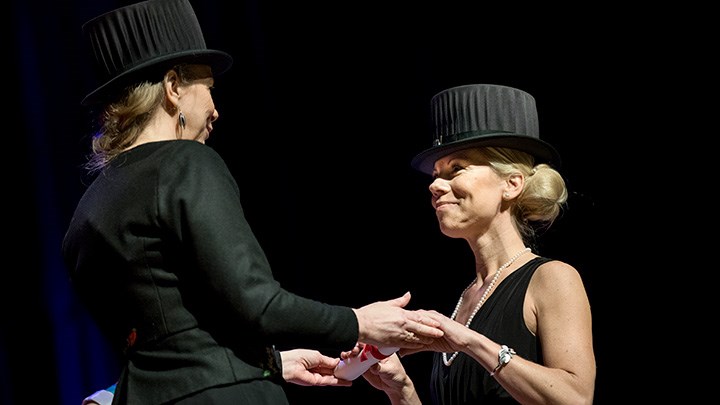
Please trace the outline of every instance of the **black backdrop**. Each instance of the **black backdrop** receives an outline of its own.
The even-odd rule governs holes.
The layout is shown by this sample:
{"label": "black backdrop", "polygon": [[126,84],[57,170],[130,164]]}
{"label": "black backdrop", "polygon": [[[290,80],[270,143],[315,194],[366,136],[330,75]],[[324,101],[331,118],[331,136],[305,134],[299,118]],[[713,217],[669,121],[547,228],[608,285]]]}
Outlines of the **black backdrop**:
{"label": "black backdrop", "polygon": [[[278,280],[291,291],[328,302],[356,306],[413,292],[410,308],[432,308],[449,314],[459,294],[473,276],[472,258],[464,243],[441,236],[429,204],[428,179],[408,167],[412,155],[430,145],[429,98],[441,89],[460,84],[493,83],[519,87],[534,95],[539,107],[541,136],[555,145],[565,160],[561,169],[572,193],[568,211],[541,240],[540,253],[575,264],[585,280],[594,313],[594,331],[598,370],[596,404],[614,398],[616,388],[608,375],[615,322],[610,309],[606,230],[623,224],[613,215],[611,193],[622,187],[607,166],[620,158],[615,147],[625,141],[620,133],[611,136],[617,117],[628,113],[631,104],[619,93],[623,86],[643,79],[644,72],[628,61],[636,57],[625,38],[613,39],[608,30],[623,30],[623,19],[595,9],[593,16],[578,12],[574,17],[537,18],[538,10],[502,10],[444,2],[420,4],[286,2],[246,0],[238,2],[193,2],[209,47],[231,52],[236,62],[229,73],[218,78],[214,94],[220,115],[209,143],[226,159],[240,186],[246,214],[266,251]],[[89,151],[90,115],[78,104],[94,82],[80,33],[81,23],[100,13],[129,3],[121,1],[11,1],[7,36],[11,72],[5,74],[7,120],[16,124],[4,129],[7,147],[6,198],[9,240],[1,298],[3,313],[0,338],[0,404],[14,404],[27,397],[39,402],[77,405],[84,396],[114,381],[117,371],[92,323],[71,294],[59,253],[61,237],[87,180],[80,167]],[[384,403],[384,396],[359,379],[352,388],[287,387],[292,403]],[[406,364],[422,395],[427,395],[429,354],[406,357]]]}

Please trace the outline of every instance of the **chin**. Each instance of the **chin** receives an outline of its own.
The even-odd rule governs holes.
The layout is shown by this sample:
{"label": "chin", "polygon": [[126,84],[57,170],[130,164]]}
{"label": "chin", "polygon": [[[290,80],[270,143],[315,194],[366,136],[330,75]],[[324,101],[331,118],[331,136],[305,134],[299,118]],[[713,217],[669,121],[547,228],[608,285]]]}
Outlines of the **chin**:
{"label": "chin", "polygon": [[461,238],[462,236],[462,229],[461,229],[456,226],[448,225],[441,222],[439,226],[441,233],[448,237],[453,238]]}

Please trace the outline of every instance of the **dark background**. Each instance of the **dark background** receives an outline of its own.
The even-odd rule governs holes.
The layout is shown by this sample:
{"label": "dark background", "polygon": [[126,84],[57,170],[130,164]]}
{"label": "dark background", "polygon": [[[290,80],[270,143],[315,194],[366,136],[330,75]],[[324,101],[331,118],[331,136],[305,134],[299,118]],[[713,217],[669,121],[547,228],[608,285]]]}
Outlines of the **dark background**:
{"label": "dark background", "polygon": [[[657,38],[636,30],[628,15],[610,10],[570,10],[496,9],[472,3],[329,2],[321,3],[248,0],[231,3],[192,1],[210,48],[226,50],[235,57],[233,69],[217,78],[214,96],[220,115],[209,143],[225,158],[240,186],[246,214],[268,256],[276,276],[287,289],[312,298],[356,307],[413,292],[409,308],[429,308],[449,314],[473,274],[472,256],[464,242],[445,238],[439,231],[429,201],[429,178],[410,169],[409,159],[430,145],[429,99],[446,87],[474,83],[504,84],[530,91],[538,103],[541,136],[558,148],[571,195],[567,211],[542,238],[537,252],[573,263],[585,281],[594,314],[594,334],[598,371],[595,403],[614,403],[620,389],[614,376],[626,353],[615,352],[623,319],[614,308],[622,305],[623,249],[643,232],[632,217],[618,215],[618,206],[633,185],[623,165],[625,146],[637,142],[652,112],[638,107],[637,100],[647,84],[647,57]],[[118,373],[91,321],[72,295],[60,256],[60,243],[74,207],[89,180],[81,168],[90,149],[91,116],[79,103],[95,82],[79,28],[87,19],[130,2],[103,0],[29,2],[11,0],[6,47],[6,124],[6,181],[7,257],[0,304],[3,311],[0,338],[0,404],[13,404],[30,397],[34,402],[78,405],[83,397],[113,382]],[[291,403],[388,403],[361,378],[350,388],[288,386]],[[426,401],[430,358],[426,352],[403,360]]]}

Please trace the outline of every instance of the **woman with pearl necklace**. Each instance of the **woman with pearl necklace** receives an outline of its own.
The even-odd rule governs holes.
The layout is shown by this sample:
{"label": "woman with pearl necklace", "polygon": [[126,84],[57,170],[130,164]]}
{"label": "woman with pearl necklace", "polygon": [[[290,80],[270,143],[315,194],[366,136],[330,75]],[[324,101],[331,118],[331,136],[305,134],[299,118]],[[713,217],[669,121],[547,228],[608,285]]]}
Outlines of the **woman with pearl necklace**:
{"label": "woman with pearl necklace", "polygon": [[[469,279],[469,285],[462,292],[450,316],[434,311],[426,312],[440,323],[445,335],[423,350],[434,350],[429,403],[441,405],[516,403],[527,404],[589,404],[593,401],[596,372],[589,301],[579,272],[569,264],[542,256],[531,250],[537,229],[549,227],[565,206],[568,194],[564,180],[556,168],[561,164],[557,151],[539,138],[535,99],[524,91],[504,86],[479,84],[454,87],[436,94],[430,102],[435,129],[434,145],[411,160],[414,168],[431,176],[429,188],[432,203],[441,232],[448,237],[466,240],[475,257],[474,273],[464,272],[460,269],[440,269]],[[399,358],[419,351],[401,349],[398,354],[383,359],[362,375],[369,383],[387,394],[393,405],[423,403]]]}

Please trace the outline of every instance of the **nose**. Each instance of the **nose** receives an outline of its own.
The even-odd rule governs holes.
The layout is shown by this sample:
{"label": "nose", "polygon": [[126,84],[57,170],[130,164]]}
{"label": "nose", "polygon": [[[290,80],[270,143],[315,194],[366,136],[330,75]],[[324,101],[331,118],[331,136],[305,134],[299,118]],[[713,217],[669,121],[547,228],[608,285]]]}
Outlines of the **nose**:
{"label": "nose", "polygon": [[432,196],[436,198],[446,193],[449,189],[449,181],[439,177],[437,177],[430,183],[429,188],[430,193],[431,192]]}
{"label": "nose", "polygon": [[216,108],[215,110],[214,108],[213,113],[211,116],[211,122],[212,122],[216,121],[219,117],[219,113]]}

